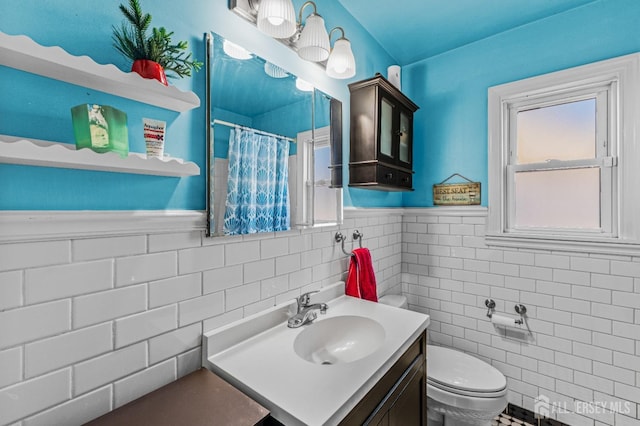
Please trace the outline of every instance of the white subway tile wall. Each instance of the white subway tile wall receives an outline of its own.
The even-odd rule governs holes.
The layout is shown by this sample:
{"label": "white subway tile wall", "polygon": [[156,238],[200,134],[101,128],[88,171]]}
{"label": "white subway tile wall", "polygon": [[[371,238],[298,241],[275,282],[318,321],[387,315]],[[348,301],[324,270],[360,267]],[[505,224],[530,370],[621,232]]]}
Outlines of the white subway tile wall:
{"label": "white subway tile wall", "polygon": [[202,231],[163,232],[161,228],[138,235],[119,235],[117,229],[104,236],[0,244],[0,425],[77,425],[96,417],[201,367],[201,333],[296,297],[300,294],[345,279],[348,259],[334,242],[334,234],[339,231],[348,236],[346,250],[356,247],[349,236],[357,228],[364,234],[363,245],[371,249],[380,293],[401,292],[402,209],[371,209],[346,212],[344,225],[258,236],[205,238]]}
{"label": "white subway tile wall", "polygon": [[[571,425],[639,425],[640,417],[640,257],[490,248],[484,244],[486,209],[464,211],[437,209],[381,210],[347,211],[344,226],[248,237],[206,239],[199,231],[142,234],[93,238],[0,244],[0,424],[32,425],[81,424],[200,367],[200,343],[201,333],[294,298],[301,293],[345,278],[347,259],[332,239],[337,230],[348,236],[355,228],[364,233],[363,242],[372,252],[380,293],[403,291],[409,298],[410,308],[431,314],[430,343],[446,345],[470,352],[491,363],[508,377],[510,403],[533,411],[536,397],[544,396],[557,406],[553,418]],[[505,332],[488,322],[484,299],[494,298],[499,312],[516,315],[512,308],[517,302],[527,305],[529,333]],[[349,238],[344,247],[348,250],[356,247]]]}
{"label": "white subway tile wall", "polygon": [[[484,241],[486,209],[433,209],[407,209],[403,217],[402,256],[402,289],[409,299],[410,308],[430,315],[429,342],[456,348],[478,356],[496,367],[507,377],[510,403],[534,411],[536,398],[547,397],[551,405],[551,417],[570,425],[640,425],[640,258],[634,257],[517,249],[497,249],[486,246]],[[487,316],[484,300],[492,297],[496,302],[496,311],[516,317],[515,304],[521,303],[527,306],[527,324],[531,332],[507,331],[493,326]]]}

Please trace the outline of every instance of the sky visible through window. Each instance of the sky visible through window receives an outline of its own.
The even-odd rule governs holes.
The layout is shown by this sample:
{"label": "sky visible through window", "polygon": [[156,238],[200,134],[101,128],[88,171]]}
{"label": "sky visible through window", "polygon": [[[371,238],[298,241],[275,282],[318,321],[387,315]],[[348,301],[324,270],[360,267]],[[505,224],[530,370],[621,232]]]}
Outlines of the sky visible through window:
{"label": "sky visible through window", "polygon": [[[595,229],[600,228],[600,168],[575,168],[562,170],[548,170],[517,172],[515,178],[516,227],[568,228]],[[561,104],[518,112],[517,120],[517,164],[546,163],[553,160],[561,161],[591,159],[596,156],[596,100],[591,99]]]}
{"label": "sky visible through window", "polygon": [[543,162],[547,160],[570,160],[594,158],[595,154],[596,122],[596,102],[594,98],[585,100],[529,110],[519,112],[517,122],[517,164],[525,164]]}

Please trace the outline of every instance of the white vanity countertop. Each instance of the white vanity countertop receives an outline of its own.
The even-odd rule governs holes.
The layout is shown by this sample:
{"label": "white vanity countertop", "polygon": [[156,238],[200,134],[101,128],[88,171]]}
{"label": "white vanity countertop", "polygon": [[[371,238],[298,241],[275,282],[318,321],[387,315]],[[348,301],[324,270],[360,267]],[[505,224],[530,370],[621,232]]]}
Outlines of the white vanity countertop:
{"label": "white vanity countertop", "polygon": [[[283,305],[204,334],[203,343],[203,361],[205,366],[221,376],[271,411],[273,416],[285,425],[334,425],[343,419],[427,327],[430,321],[428,315],[346,296],[342,296],[327,302],[329,308],[326,315],[319,315],[315,322],[337,316],[352,315],[366,317],[377,321],[384,327],[385,339],[380,349],[357,361],[330,365],[320,365],[302,359],[294,351],[294,340],[306,327],[288,328],[286,321],[287,311],[292,306]],[[258,323],[263,323],[262,331],[254,328]]]}

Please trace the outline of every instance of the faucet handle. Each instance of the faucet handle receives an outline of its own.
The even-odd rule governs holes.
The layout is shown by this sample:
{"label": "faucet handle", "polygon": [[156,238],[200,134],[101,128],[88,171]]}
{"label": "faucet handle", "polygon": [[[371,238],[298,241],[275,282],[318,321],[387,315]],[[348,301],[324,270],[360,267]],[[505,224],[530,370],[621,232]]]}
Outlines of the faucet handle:
{"label": "faucet handle", "polygon": [[304,293],[297,299],[298,303],[298,307],[306,307],[310,302],[310,298],[311,294],[314,294],[320,292],[318,291],[312,291]]}

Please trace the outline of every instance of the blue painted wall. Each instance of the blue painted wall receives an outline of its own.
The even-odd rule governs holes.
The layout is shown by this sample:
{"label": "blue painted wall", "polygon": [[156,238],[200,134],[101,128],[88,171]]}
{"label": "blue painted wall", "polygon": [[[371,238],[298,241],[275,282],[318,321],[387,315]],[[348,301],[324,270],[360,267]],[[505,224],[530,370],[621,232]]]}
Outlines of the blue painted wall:
{"label": "blue painted wall", "polygon": [[[127,112],[131,151],[144,152],[144,144],[141,136],[142,116],[168,121],[166,153],[196,162],[204,171],[206,127],[203,106],[181,114],[0,66],[0,133],[31,138],[73,143],[70,108],[83,102],[110,105]],[[0,164],[0,210],[46,210],[205,209],[205,175],[183,178],[173,178]],[[203,33],[212,31],[243,45],[257,54],[315,84],[319,89],[343,102],[345,146],[343,158],[348,158],[348,81],[328,79],[317,65],[300,61],[293,52],[278,42],[267,37],[228,10],[226,0],[189,0],[178,2],[166,0],[141,0],[143,10],[153,15],[152,26],[164,26],[175,33],[175,40],[187,40],[197,59],[204,60]],[[12,35],[24,34],[43,45],[58,45],[74,55],[88,55],[99,63],[111,63],[127,71],[131,65],[115,51],[111,43],[112,25],[117,25],[123,20],[117,6],[125,1],[109,0],[96,3],[83,0],[25,0],[3,9],[0,15],[0,31]],[[394,61],[336,0],[318,4],[329,29],[341,25],[352,43],[359,72],[351,81],[367,78],[378,72],[383,72]],[[358,190],[345,190],[345,204],[360,206],[401,206],[402,195]],[[170,82],[182,90],[193,90],[204,104],[204,73],[200,72],[191,77]],[[294,0],[295,7],[301,7],[303,0]]]}
{"label": "blue painted wall", "polygon": [[487,206],[487,89],[492,86],[529,77],[640,51],[640,2],[636,0],[602,0],[567,12],[520,27],[443,54],[403,67],[403,90],[422,108],[416,113],[414,154],[415,168],[415,192],[403,194],[403,206],[433,206],[432,186],[456,172],[482,184],[482,204]]}
{"label": "blue painted wall", "polygon": [[[368,207],[389,206],[432,206],[432,184],[456,172],[482,183],[482,204],[487,205],[487,90],[490,86],[634,52],[640,50],[640,3],[636,0],[602,0],[571,11],[545,19],[407,66],[403,67],[403,89],[421,108],[415,116],[415,192],[400,194],[345,188],[345,205]],[[0,66],[0,133],[56,141],[73,142],[69,108],[82,103],[96,103],[110,105],[128,112],[131,151],[145,151],[140,129],[142,116],[158,118],[168,122],[167,153],[196,162],[204,170],[205,128],[203,107],[181,114]],[[174,178],[22,166],[0,164],[0,210],[66,209],[204,209],[205,176]],[[112,63],[125,71],[130,65],[111,47],[111,27],[122,21],[118,8],[119,0],[102,1],[99,7],[82,0],[24,0],[0,13],[0,31],[10,34],[26,34],[42,45],[58,45],[75,55],[88,55],[100,63]],[[344,118],[349,114],[347,81],[329,80],[316,65],[300,61],[292,51],[262,34],[229,11],[225,0],[190,0],[177,4],[166,0],[142,0],[143,8],[153,14],[153,25],[166,27],[175,32],[176,39],[188,40],[196,56],[203,59],[202,33],[211,30],[244,45],[249,49],[309,81],[313,81],[319,89],[342,101]],[[343,8],[336,0],[319,3],[328,28],[342,25],[353,45],[359,73],[350,82],[369,77],[395,62]],[[171,82],[183,90],[192,90],[202,99],[204,95],[204,73]],[[348,158],[348,122],[345,118],[344,133],[344,159]],[[295,0],[296,8],[303,3]]]}

